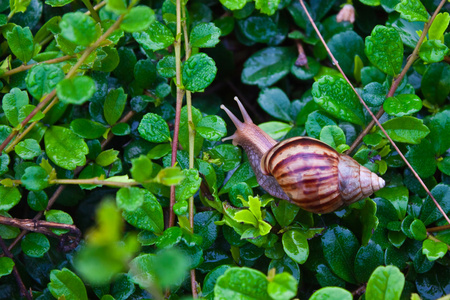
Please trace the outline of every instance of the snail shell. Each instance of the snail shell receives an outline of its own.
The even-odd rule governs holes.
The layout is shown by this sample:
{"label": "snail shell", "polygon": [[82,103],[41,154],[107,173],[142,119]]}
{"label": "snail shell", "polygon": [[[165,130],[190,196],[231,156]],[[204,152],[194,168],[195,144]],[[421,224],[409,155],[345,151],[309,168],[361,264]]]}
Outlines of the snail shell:
{"label": "snail shell", "polygon": [[221,106],[236,126],[237,130],[233,135],[223,140],[232,139],[234,145],[241,145],[246,152],[260,186],[273,196],[290,201],[305,210],[315,213],[329,213],[367,197],[385,186],[385,181],[347,155],[339,153],[331,147],[321,141],[307,137],[294,137],[278,143],[253,123],[245,109],[239,100],[235,97],[245,121],[244,124],[224,106]]}

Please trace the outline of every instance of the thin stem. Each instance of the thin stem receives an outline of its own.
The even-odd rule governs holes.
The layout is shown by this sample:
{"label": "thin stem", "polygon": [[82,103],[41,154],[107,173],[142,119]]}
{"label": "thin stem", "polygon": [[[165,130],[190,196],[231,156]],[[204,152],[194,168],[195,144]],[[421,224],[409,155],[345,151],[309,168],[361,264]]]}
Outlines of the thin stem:
{"label": "thin stem", "polygon": [[[20,293],[22,297],[26,297],[28,300],[32,300],[32,298],[31,294],[27,289],[24,284],[21,278],[16,266],[14,264],[13,270],[13,274],[18,284],[20,289]],[[0,246],[2,249],[4,254],[8,257],[13,260],[13,256],[8,249],[5,244],[2,237],[0,235]]]}
{"label": "thin stem", "polygon": [[450,229],[450,224],[447,225],[446,225],[435,227],[427,228],[427,232],[438,232]]}
{"label": "thin stem", "polygon": [[0,77],[1,78],[7,77],[15,74],[21,72],[31,69],[34,66],[38,64],[44,64],[42,63],[51,64],[62,62],[68,60],[76,57],[72,55],[67,55],[60,57],[41,62],[27,65],[24,64],[18,67],[5,72],[6,73],[1,74]]}
{"label": "thin stem", "polygon": [[[303,0],[299,0],[302,7],[309,20],[327,51],[331,58],[333,63],[334,63],[344,78],[353,90],[362,104],[371,116],[372,118],[398,153],[411,171],[426,191],[448,223],[450,224],[450,220],[434,197],[426,186],[423,181],[402,153],[395,143],[390,137],[379,121],[371,111],[361,97],[356,91],[354,87],[349,80],[341,68],[338,62],[335,58],[331,51],[326,44],[321,34],[305,6]],[[443,0],[440,5],[441,6],[445,0]]]}
{"label": "thin stem", "polygon": [[[17,136],[14,140],[5,150],[6,154],[7,153],[11,152],[18,143],[25,137],[39,121],[39,120],[30,124],[22,133]],[[54,97],[52,101],[53,102],[50,102],[48,106],[44,109],[43,114],[45,115],[57,102],[58,104],[58,98],[56,97]]]}
{"label": "thin stem", "polygon": [[86,7],[89,11],[91,15],[94,19],[97,22],[101,22],[100,18],[98,14],[92,5],[90,1],[91,0],[81,0],[85,5]]}
{"label": "thin stem", "polygon": [[[184,98],[184,89],[181,88],[181,0],[176,0],[176,39],[174,43],[175,56],[176,68],[176,82],[177,88],[176,105],[176,109],[174,129],[174,135],[172,143],[172,153],[171,162],[172,168],[176,164],[179,130],[180,118],[183,96]],[[169,222],[168,227],[172,227],[175,222],[175,215],[173,209],[175,202],[175,186],[171,186],[170,195],[170,199]]]}
{"label": "thin stem", "polygon": [[58,223],[45,221],[40,221],[32,219],[21,219],[11,218],[3,216],[0,216],[0,224],[16,227],[24,230],[42,233],[50,236],[59,237],[55,234],[49,229],[66,229],[79,235],[81,235],[81,231],[74,225]]}

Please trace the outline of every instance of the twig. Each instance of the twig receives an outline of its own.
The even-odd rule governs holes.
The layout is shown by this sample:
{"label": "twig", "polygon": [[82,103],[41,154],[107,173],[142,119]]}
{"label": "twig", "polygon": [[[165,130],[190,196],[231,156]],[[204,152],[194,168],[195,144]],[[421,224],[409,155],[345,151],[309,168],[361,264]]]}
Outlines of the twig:
{"label": "twig", "polygon": [[[353,90],[362,104],[371,116],[372,118],[398,153],[411,171],[434,202],[436,206],[449,224],[450,224],[450,219],[445,213],[442,208],[433,196],[420,177],[402,153],[395,143],[390,137],[379,121],[371,111],[361,97],[357,92],[341,68],[338,62],[325,42],[321,34],[305,6],[303,0],[299,0],[302,7],[309,20],[327,51],[331,58],[333,63],[334,63],[344,78]],[[441,6],[445,0],[443,0],[440,5]]]}
{"label": "twig", "polygon": [[100,18],[98,14],[92,5],[90,1],[91,0],[82,0],[86,7],[89,11],[92,17],[97,22],[101,22]]}
{"label": "twig", "polygon": [[[20,289],[20,293],[22,297],[26,297],[28,300],[32,300],[32,296],[25,286],[21,278],[16,266],[14,264],[13,270],[13,274],[18,284]],[[12,255],[6,246],[4,242],[2,237],[0,235],[0,246],[2,249],[4,254],[8,257],[13,260],[13,256]]]}
{"label": "twig", "polygon": [[51,228],[56,229],[66,229],[75,234],[76,235],[81,236],[81,231],[74,225],[58,223],[39,220],[29,219],[23,219],[11,218],[3,216],[0,216],[0,224],[8,225],[19,228],[23,230],[42,233],[49,236],[58,237],[58,235],[54,233],[50,230]]}
{"label": "twig", "polygon": [[[176,66],[176,82],[177,88],[176,105],[176,109],[174,129],[174,134],[172,142],[172,146],[171,167],[175,166],[176,162],[178,142],[179,130],[180,118],[182,103],[185,91],[181,87],[181,0],[176,0],[176,39],[174,43],[175,56]],[[175,215],[173,209],[175,202],[175,186],[171,186],[170,193],[170,201],[169,218],[169,222],[168,227],[172,227],[175,222]]]}
{"label": "twig", "polygon": [[353,297],[357,297],[363,294],[364,292],[365,294],[366,288],[366,284],[363,284],[363,285],[356,289],[357,290],[352,291],[352,293]]}
{"label": "twig", "polygon": [[1,78],[7,77],[30,69],[34,66],[40,64],[46,63],[47,64],[53,64],[62,62],[76,57],[77,56],[71,55],[68,55],[60,57],[37,63],[31,64],[26,65],[24,64],[18,67],[5,72],[6,73],[1,74],[0,77]]}
{"label": "twig", "polygon": [[446,225],[435,227],[427,228],[427,232],[431,233],[432,232],[438,232],[450,229],[450,224],[447,225]]}

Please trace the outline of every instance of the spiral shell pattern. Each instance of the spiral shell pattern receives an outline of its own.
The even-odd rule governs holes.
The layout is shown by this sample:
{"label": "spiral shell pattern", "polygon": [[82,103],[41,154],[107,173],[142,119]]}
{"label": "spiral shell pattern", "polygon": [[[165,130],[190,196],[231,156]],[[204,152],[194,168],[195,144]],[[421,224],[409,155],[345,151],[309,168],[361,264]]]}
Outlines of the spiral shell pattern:
{"label": "spiral shell pattern", "polygon": [[295,137],[281,142],[265,153],[261,160],[261,170],[263,174],[273,176],[283,190],[295,204],[308,211],[315,213],[328,213],[367,197],[376,191],[384,187],[385,183],[383,179],[379,177],[347,155],[340,154],[331,147],[316,139],[305,137]]}

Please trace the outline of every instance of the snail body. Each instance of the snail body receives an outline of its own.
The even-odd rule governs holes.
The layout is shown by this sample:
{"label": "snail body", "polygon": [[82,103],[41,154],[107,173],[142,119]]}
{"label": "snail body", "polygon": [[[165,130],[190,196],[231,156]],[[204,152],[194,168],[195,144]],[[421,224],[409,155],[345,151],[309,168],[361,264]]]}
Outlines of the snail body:
{"label": "snail body", "polygon": [[242,146],[247,155],[260,186],[270,194],[275,197],[289,201],[299,206],[304,210],[320,214],[332,212],[367,197],[385,186],[384,180],[363,166],[347,155],[338,153],[335,149],[316,139],[308,137],[294,137],[278,143],[252,122],[250,117],[239,100],[235,98],[245,121],[243,123],[223,105],[221,106],[233,122],[237,129],[235,133],[224,140],[232,139],[234,145]]}

